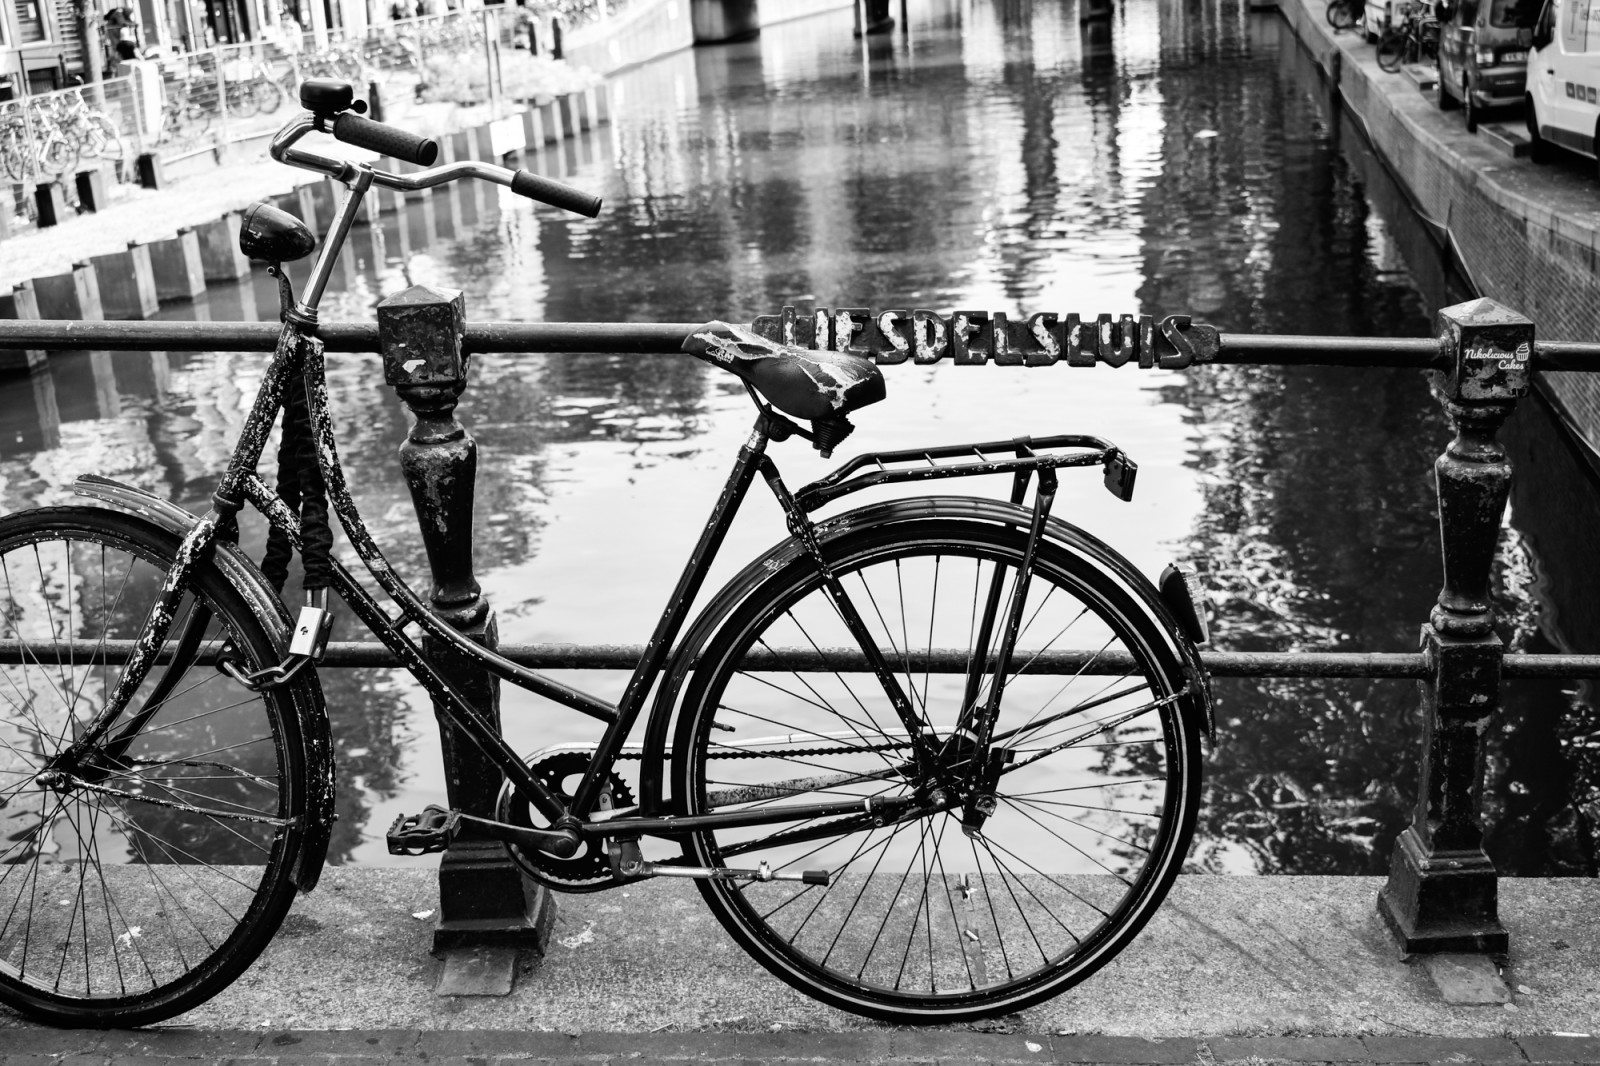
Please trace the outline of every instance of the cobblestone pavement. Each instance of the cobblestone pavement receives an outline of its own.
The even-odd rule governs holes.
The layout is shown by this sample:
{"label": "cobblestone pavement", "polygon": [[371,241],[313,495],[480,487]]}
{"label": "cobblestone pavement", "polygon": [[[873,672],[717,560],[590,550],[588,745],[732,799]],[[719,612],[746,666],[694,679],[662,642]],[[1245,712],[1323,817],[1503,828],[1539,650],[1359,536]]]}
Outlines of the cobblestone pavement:
{"label": "cobblestone pavement", "polygon": [[919,1064],[1021,1063],[1036,1064],[1211,1064],[1238,1062],[1259,1066],[1274,1063],[1600,1063],[1600,1038],[1531,1035],[1517,1038],[1342,1037],[1176,1038],[1163,1040],[1087,1035],[992,1034],[967,1031],[886,1030],[844,1033],[691,1033],[581,1034],[492,1031],[360,1030],[348,1031],[197,1031],[180,1029],[96,1032],[27,1029],[0,1032],[0,1061],[17,1066],[38,1064],[138,1066],[176,1062],[248,1066],[361,1066],[395,1063],[426,1063],[430,1066],[526,1064],[675,1063],[684,1062],[797,1064],[801,1062]]}

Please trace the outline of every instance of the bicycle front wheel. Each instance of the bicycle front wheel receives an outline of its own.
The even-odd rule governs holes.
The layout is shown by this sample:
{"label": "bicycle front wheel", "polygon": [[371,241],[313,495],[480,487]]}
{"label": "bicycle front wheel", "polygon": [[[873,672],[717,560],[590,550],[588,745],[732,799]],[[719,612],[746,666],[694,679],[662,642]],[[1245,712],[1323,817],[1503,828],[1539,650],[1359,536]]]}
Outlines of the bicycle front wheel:
{"label": "bicycle front wheel", "polygon": [[76,143],[59,134],[51,134],[39,151],[39,160],[41,168],[46,174],[57,176],[66,174],[74,171],[79,161],[79,149]]}
{"label": "bicycle front wheel", "polygon": [[[158,1021],[194,1007],[227,986],[262,951],[293,900],[292,870],[302,842],[308,786],[297,718],[321,698],[313,680],[303,676],[277,688],[255,693],[211,665],[195,665],[173,678],[159,661],[111,732],[85,757],[69,763],[56,758],[91,720],[118,679],[117,652],[140,635],[178,545],[176,538],[132,516],[91,506],[20,512],[0,519],[0,893],[0,1000],[39,1021],[69,1026],[130,1026]],[[272,639],[240,593],[213,565],[203,565],[177,612],[173,642],[192,618],[209,619],[204,638],[247,671],[278,662]]]}
{"label": "bicycle front wheel", "polygon": [[87,146],[87,154],[106,161],[121,162],[125,155],[125,146],[116,125],[104,114],[90,115],[86,140]]}
{"label": "bicycle front wheel", "polygon": [[[686,840],[687,863],[759,873],[698,882],[709,906],[735,939],[772,973],[816,998],[847,1010],[899,1023],[941,1023],[1014,1011],[1059,993],[1088,976],[1122,949],[1152,915],[1182,864],[1194,828],[1199,782],[1196,705],[1172,639],[1150,596],[1132,589],[1085,538],[1085,544],[1041,544],[992,735],[999,775],[991,813],[964,826],[966,804],[983,807],[975,793],[884,817],[900,800],[930,794],[936,783],[919,772],[908,736],[809,560],[803,555],[762,579],[708,641],[679,711],[673,798],[682,814],[772,814],[781,806],[867,801],[877,809],[700,833]],[[1019,528],[943,517],[860,530],[829,545],[829,561],[946,762],[960,750],[955,728],[965,709],[986,704],[994,682],[995,648],[1028,539]],[[826,872],[827,885],[760,879],[760,873]]]}
{"label": "bicycle front wheel", "polygon": [[252,84],[254,93],[260,112],[266,114],[276,112],[282,103],[283,91],[276,82],[265,76],[260,76]]}

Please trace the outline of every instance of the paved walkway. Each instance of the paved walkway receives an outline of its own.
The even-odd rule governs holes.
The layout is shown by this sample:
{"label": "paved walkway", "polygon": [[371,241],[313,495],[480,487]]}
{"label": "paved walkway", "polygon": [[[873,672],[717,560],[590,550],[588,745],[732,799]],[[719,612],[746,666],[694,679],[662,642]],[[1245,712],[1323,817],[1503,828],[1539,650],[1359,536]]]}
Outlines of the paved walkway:
{"label": "paved walkway", "polygon": [[[113,190],[113,203],[99,212],[80,214],[50,228],[27,230],[0,241],[0,292],[7,292],[22,280],[68,272],[76,261],[123,251],[129,243],[171,238],[179,228],[200,225],[263,199],[290,192],[301,184],[322,180],[322,176],[274,162],[266,154],[267,139],[229,146],[224,162],[213,165],[189,163],[182,174],[157,191],[122,183]],[[435,135],[489,120],[485,109],[444,104],[403,103],[390,108],[386,117],[391,123],[425,135]],[[343,158],[372,159],[374,154],[347,147],[329,138],[314,135],[318,151]],[[286,122],[295,112],[285,107],[280,114]]]}
{"label": "paved walkway", "polygon": [[359,1066],[414,1063],[432,1066],[473,1066],[679,1063],[796,1064],[800,1063],[971,1064],[1201,1064],[1242,1063],[1259,1066],[1275,1063],[1575,1063],[1600,1061],[1600,1039],[1551,1036],[1465,1039],[1414,1037],[1287,1037],[1154,1040],[1083,1035],[1034,1035],[939,1031],[884,1031],[868,1033],[641,1033],[579,1034],[497,1031],[434,1031],[394,1030],[215,1032],[184,1031],[83,1033],[53,1032],[0,1032],[0,1059],[13,1066],[60,1063],[64,1066],[138,1066],[176,1062],[241,1066]]}
{"label": "paved walkway", "polygon": [[1084,983],[1034,1008],[994,1022],[927,1030],[888,1027],[820,1005],[777,981],[749,959],[706,911],[693,885],[661,879],[603,893],[559,897],[547,954],[522,956],[509,994],[443,997],[435,990],[448,964],[429,955],[438,900],[435,863],[423,858],[401,868],[331,868],[313,893],[299,900],[269,949],[231,988],[167,1025],[132,1033],[64,1032],[33,1027],[0,1009],[0,1059],[7,1063],[241,1063],[540,1063],[763,1062],[1251,1063],[1600,1062],[1600,881],[1585,879],[1502,880],[1500,914],[1512,937],[1504,1003],[1460,1007],[1445,1002],[1421,963],[1400,960],[1373,906],[1381,877],[1181,877],[1163,907],[1131,947]]}

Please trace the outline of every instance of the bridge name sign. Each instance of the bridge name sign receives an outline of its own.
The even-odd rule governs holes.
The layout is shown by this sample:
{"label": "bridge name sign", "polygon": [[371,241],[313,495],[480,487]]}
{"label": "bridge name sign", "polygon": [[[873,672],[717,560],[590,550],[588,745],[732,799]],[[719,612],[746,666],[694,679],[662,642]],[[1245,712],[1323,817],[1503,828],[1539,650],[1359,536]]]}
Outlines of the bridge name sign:
{"label": "bridge name sign", "polygon": [[750,326],[762,338],[794,346],[857,353],[882,364],[912,363],[931,364],[947,359],[957,365],[1002,365],[1047,366],[1062,362],[1069,366],[1134,365],[1143,368],[1182,369],[1217,352],[1221,337],[1214,327],[1192,322],[1188,315],[1173,315],[1158,319],[1151,315],[1089,316],[1040,312],[1013,321],[1005,312],[957,311],[945,315],[929,310],[816,309],[806,314],[786,305],[779,314],[758,316]]}

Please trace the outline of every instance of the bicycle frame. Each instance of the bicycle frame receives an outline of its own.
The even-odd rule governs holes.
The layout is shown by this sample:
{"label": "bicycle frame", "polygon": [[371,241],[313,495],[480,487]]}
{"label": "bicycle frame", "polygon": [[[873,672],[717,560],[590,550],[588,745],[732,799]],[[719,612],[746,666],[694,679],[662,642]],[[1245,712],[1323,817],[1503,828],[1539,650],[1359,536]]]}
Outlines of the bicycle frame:
{"label": "bicycle frame", "polygon": [[[680,817],[656,810],[600,811],[605,783],[670,656],[727,531],[758,473],[767,482],[795,534],[819,568],[826,588],[904,728],[911,759],[927,779],[941,780],[953,798],[965,782],[943,767],[932,735],[825,559],[808,512],[845,493],[890,481],[973,474],[1013,473],[1013,503],[1020,504],[1029,475],[1039,471],[1040,481],[1030,532],[1029,558],[1045,526],[1058,467],[1103,465],[1112,491],[1131,496],[1133,465],[1109,443],[1092,437],[1052,437],[1038,445],[1083,447],[1081,453],[1039,456],[1025,440],[872,456],[878,470],[862,475],[860,458],[792,495],[765,449],[770,440],[786,438],[798,428],[761,403],[754,428],[742,447],[619,702],[615,705],[509,661],[444,623],[393,569],[365,526],[342,471],[328,407],[323,346],[316,336],[317,306],[363,198],[375,183],[401,189],[421,188],[464,177],[496,177],[500,169],[465,161],[401,176],[331,159],[290,147],[313,124],[301,118],[281,132],[272,153],[281,160],[330,173],[350,186],[297,305],[289,310],[273,356],[209,511],[185,534],[151,616],[106,704],[61,758],[68,763],[105,739],[149,674],[172,633],[174,614],[193,576],[218,541],[236,542],[238,513],[247,502],[300,547],[298,517],[256,471],[293,373],[304,375],[318,461],[332,505],[358,558],[400,612],[393,616],[336,560],[332,560],[333,590],[431,695],[442,714],[485,754],[524,799],[550,820],[551,829],[534,829],[470,817],[469,822],[489,836],[562,856],[574,853],[586,837],[678,836],[701,830],[860,814],[893,820],[914,810],[953,802],[944,796],[833,802]],[[412,625],[504,681],[607,724],[570,803],[547,787],[454,686],[431,666],[417,640],[404,631]],[[997,575],[985,611],[985,627],[999,620],[997,653],[1003,670],[1013,645],[1030,566],[1025,566],[1002,617]],[[191,619],[159,685],[171,686],[192,663],[207,618]],[[970,705],[962,723],[987,748],[999,683],[985,706]],[[889,470],[883,464],[920,456],[934,469]],[[980,462],[939,468],[934,457],[967,456],[977,449]],[[985,460],[982,449],[1014,449],[1016,459]],[[142,719],[135,715],[110,746],[137,729]]]}

